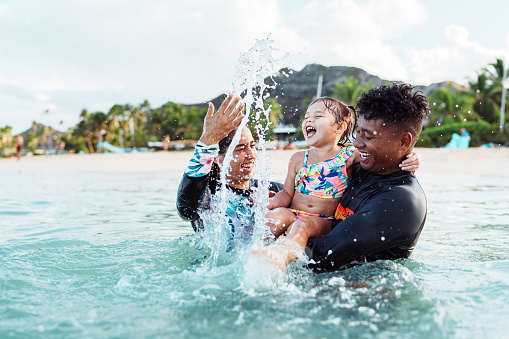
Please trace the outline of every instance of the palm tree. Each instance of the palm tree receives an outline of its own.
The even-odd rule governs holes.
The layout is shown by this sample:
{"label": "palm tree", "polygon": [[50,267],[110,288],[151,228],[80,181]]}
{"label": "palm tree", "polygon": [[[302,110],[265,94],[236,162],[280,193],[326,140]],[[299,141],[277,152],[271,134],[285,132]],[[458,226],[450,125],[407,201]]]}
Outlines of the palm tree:
{"label": "palm tree", "polygon": [[343,83],[338,82],[331,88],[332,96],[340,100],[349,105],[355,106],[362,93],[375,86],[370,82],[360,85],[360,80],[356,78],[350,76],[345,79]]}
{"label": "palm tree", "polygon": [[478,113],[481,118],[490,123],[496,123],[498,118],[497,111],[497,103],[500,98],[500,93],[496,84],[490,76],[490,72],[484,71],[477,74],[477,79],[468,82],[473,96],[474,97],[473,110]]}
{"label": "palm tree", "polygon": [[109,117],[102,112],[98,112],[90,113],[85,109],[83,109],[80,115],[81,121],[77,125],[72,134],[76,138],[83,138],[86,142],[89,153],[94,153],[95,149],[94,145],[97,145],[98,141],[98,137],[99,133],[103,130],[108,130],[108,125]]}
{"label": "palm tree", "polygon": [[265,110],[270,109],[269,114],[269,119],[272,124],[274,127],[279,125],[280,121],[284,118],[284,116],[282,112],[282,108],[280,104],[273,98],[271,98],[264,101]]}
{"label": "palm tree", "polygon": [[0,127],[0,149],[6,151],[3,149],[13,147],[13,137],[11,133],[12,127],[8,126],[4,126],[6,127]]}
{"label": "palm tree", "polygon": [[473,100],[468,93],[453,89],[452,85],[450,82],[447,87],[441,87],[437,89],[429,96],[428,100],[430,103],[432,110],[432,119],[434,125],[439,125],[445,123],[452,123],[458,121],[473,120],[477,119],[477,115],[471,112]]}
{"label": "palm tree", "polygon": [[492,67],[490,68],[488,67],[483,70],[488,73],[489,73],[490,77],[493,81],[495,86],[496,85],[500,85],[500,87],[503,80],[504,66],[504,61],[501,59],[497,58],[495,63],[491,63],[488,65]]}
{"label": "palm tree", "polygon": [[145,125],[151,110],[149,102],[145,99],[142,103],[135,107],[131,113],[131,118],[133,122],[133,135],[131,135],[131,147],[139,147],[146,146],[149,138],[145,130]]}

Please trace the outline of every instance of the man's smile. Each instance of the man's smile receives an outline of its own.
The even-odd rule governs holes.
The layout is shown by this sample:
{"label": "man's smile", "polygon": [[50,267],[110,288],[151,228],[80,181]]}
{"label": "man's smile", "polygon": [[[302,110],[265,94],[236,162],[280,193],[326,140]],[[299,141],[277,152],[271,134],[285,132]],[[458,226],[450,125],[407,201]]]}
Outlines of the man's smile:
{"label": "man's smile", "polygon": [[372,155],[371,153],[361,152],[359,151],[360,156],[362,160],[364,160],[368,158]]}

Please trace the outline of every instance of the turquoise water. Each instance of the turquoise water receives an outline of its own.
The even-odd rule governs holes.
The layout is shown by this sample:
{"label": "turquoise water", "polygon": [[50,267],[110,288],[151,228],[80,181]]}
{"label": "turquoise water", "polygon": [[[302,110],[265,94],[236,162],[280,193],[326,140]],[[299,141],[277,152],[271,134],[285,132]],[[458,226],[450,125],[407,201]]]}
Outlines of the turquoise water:
{"label": "turquoise water", "polygon": [[[381,261],[326,274],[313,274],[300,261],[292,264],[283,278],[247,260],[244,251],[228,253],[212,264],[209,259],[209,252],[187,223],[181,221],[175,211],[175,197],[180,173],[99,173],[68,171],[1,171],[0,220],[0,338],[265,338],[269,337],[286,338],[481,338],[508,337],[509,287],[509,177],[418,176],[428,196],[428,220],[412,259],[395,262]],[[265,279],[263,284],[253,281],[253,276]]]}

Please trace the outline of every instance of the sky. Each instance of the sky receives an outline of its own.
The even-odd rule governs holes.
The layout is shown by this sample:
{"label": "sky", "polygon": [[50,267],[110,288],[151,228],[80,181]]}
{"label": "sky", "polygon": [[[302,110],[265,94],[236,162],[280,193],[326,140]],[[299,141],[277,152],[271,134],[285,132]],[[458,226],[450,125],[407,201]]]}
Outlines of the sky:
{"label": "sky", "polygon": [[169,101],[188,104],[206,102],[230,89],[239,55],[251,49],[257,39],[271,37],[277,58],[285,56],[283,65],[299,71],[307,64],[315,63],[327,66],[355,66],[384,79],[404,81],[416,85],[452,80],[465,85],[479,71],[497,58],[505,58],[509,64],[509,2],[505,0],[474,1],[470,0],[279,0],[71,0],[0,0],[0,126],[11,126],[13,134],[27,130],[35,120],[62,131],[76,125],[82,110],[107,112],[113,104],[138,105],[147,99],[154,109]]}

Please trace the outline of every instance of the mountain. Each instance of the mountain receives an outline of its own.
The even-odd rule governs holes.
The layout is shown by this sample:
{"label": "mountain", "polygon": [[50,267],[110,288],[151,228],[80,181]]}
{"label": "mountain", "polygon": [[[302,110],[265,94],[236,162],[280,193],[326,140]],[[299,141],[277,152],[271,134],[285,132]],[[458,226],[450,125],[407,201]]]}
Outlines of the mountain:
{"label": "mountain", "polygon": [[[349,76],[360,80],[360,85],[371,82],[375,87],[386,84],[399,81],[382,79],[367,72],[359,68],[344,66],[332,66],[328,67],[317,64],[308,64],[301,71],[297,71],[287,68],[282,68],[275,77],[265,79],[265,83],[272,85],[276,83],[275,88],[267,90],[271,98],[275,98],[278,103],[282,105],[284,119],[286,124],[290,124],[299,125],[302,113],[307,107],[303,103],[306,99],[310,100],[316,97],[319,76],[323,75],[322,91],[321,96],[332,96],[331,89],[339,82],[344,82]],[[427,96],[438,88],[447,86],[449,82],[446,81],[438,83],[434,83],[428,86],[413,85],[417,90],[421,91]],[[216,108],[220,105],[225,95],[222,95],[212,100]],[[467,90],[458,84],[454,84],[454,88],[461,90]],[[197,104],[193,106],[206,106],[206,104]]]}
{"label": "mountain", "polygon": [[20,133],[23,137],[24,141],[24,146],[26,147],[30,139],[37,138],[37,142],[36,146],[43,148],[53,148],[56,139],[61,136],[65,134],[65,133],[55,130],[52,127],[43,125],[44,124],[36,123],[34,122],[30,128],[24,132]]}

